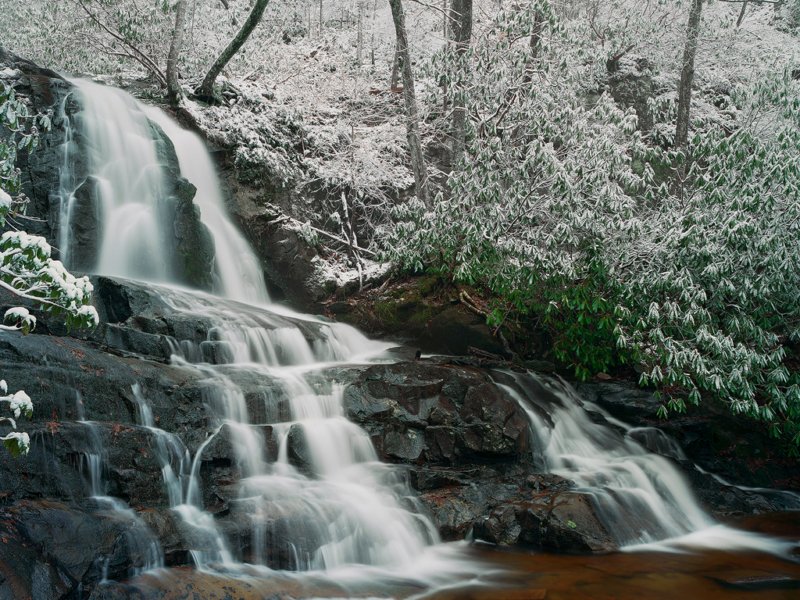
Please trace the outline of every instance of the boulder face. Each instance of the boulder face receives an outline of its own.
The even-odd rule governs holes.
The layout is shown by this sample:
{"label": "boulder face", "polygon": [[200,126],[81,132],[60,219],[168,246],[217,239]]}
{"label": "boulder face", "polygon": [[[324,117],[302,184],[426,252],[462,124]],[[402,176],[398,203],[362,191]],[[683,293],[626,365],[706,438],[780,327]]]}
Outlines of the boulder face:
{"label": "boulder face", "polygon": [[[23,191],[29,199],[27,210],[28,215],[37,218],[24,222],[28,233],[43,236],[51,243],[57,238],[60,213],[60,202],[57,192],[60,188],[60,171],[64,162],[63,149],[69,121],[80,109],[72,93],[73,87],[69,82],[53,71],[41,68],[33,63],[9,53],[0,47],[0,68],[7,68],[16,73],[14,78],[4,82],[8,85],[12,85],[18,97],[25,99],[33,113],[52,113],[52,128],[40,134],[37,147],[33,152],[22,151],[18,154],[17,166],[21,171]],[[78,176],[85,178],[87,174],[86,162],[78,156],[73,168]]]}
{"label": "boulder face", "polygon": [[175,190],[170,198],[170,207],[173,217],[173,233],[175,265],[174,272],[179,274],[181,283],[202,289],[211,290],[213,286],[215,249],[212,235],[200,219],[200,210],[192,201],[196,192],[196,187],[183,177],[175,177]]}
{"label": "boulder face", "polygon": [[585,496],[573,491],[574,484],[558,476],[539,474],[533,462],[531,431],[523,409],[495,383],[492,374],[482,369],[454,364],[416,361],[373,366],[365,370],[345,391],[346,415],[369,433],[380,458],[386,462],[408,465],[409,480],[445,540],[458,540],[470,536],[500,545],[517,545],[568,552],[604,552],[616,547]]}

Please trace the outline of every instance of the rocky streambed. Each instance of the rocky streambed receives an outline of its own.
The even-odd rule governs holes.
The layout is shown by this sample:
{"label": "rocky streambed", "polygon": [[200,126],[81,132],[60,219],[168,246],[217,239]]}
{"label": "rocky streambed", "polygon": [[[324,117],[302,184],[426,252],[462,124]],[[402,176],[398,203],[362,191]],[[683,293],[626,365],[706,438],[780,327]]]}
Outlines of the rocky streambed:
{"label": "rocky streambed", "polygon": [[[32,436],[32,450],[26,458],[0,454],[0,598],[55,598],[88,596],[104,579],[125,580],[150,565],[152,537],[159,543],[165,567],[192,566],[192,554],[207,541],[188,531],[171,507],[158,450],[161,430],[176,438],[191,458],[216,430],[196,465],[202,492],[202,504],[228,538],[238,560],[254,558],[251,522],[237,507],[236,483],[243,474],[235,449],[237,430],[226,425],[217,431],[204,392],[208,384],[203,374],[169,362],[180,343],[197,344],[209,364],[225,362],[225,345],[214,341],[211,322],[172,309],[152,286],[110,278],[96,278],[96,303],[103,322],[93,333],[67,332],[46,316],[34,335],[0,334],[0,368],[11,389],[25,389],[36,403],[34,417],[22,425]],[[395,467],[445,540],[479,539],[499,545],[568,553],[606,553],[618,549],[613,533],[598,517],[591,500],[568,479],[546,472],[534,460],[532,432],[526,413],[500,386],[510,372],[469,358],[447,357],[401,360],[414,352],[397,348],[386,355],[386,363],[321,366],[318,375],[344,385],[343,404],[346,417],[366,430],[379,458]],[[707,508],[717,514],[778,511],[791,505],[784,496],[724,485],[709,475],[701,475],[686,456],[673,461],[690,474]],[[280,436],[274,424],[286,420],[286,397],[270,391],[270,381],[256,375],[238,378],[252,420],[267,449],[277,452]],[[647,396],[619,384],[597,383],[584,389],[586,396],[620,416],[632,417],[631,405],[641,406]],[[303,430],[284,432],[290,464],[314,478]],[[291,540],[296,525],[290,513],[275,516],[271,535]],[[291,557],[282,553],[290,546],[273,539],[274,554],[265,557],[266,564],[279,568],[291,567]],[[121,500],[132,514],[112,510],[97,499],[97,476],[102,480],[102,494]],[[142,425],[140,397],[147,397],[156,427]],[[314,324],[300,323],[308,337],[313,337]]]}

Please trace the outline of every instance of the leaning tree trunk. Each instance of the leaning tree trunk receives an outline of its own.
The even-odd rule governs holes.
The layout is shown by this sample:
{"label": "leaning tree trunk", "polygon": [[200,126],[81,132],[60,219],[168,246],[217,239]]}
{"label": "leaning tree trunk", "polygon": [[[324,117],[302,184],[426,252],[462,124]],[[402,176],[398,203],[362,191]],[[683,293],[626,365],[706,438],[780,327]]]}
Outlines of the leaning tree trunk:
{"label": "leaning tree trunk", "polygon": [[452,145],[451,167],[455,168],[463,155],[466,143],[466,93],[464,77],[466,73],[463,69],[472,34],[472,12],[473,4],[472,0],[453,0],[451,6],[450,17],[452,36],[458,61],[459,77],[456,79],[453,92],[452,135],[453,140]]}
{"label": "leaning tree trunk", "polygon": [[678,92],[678,110],[675,143],[676,147],[683,148],[688,145],[688,132],[691,104],[692,88],[695,70],[695,61],[698,44],[702,6],[702,0],[692,0],[692,5],[690,11],[686,42],[683,57],[681,76]]}
{"label": "leaning tree trunk", "polygon": [[431,208],[429,196],[427,171],[419,131],[419,117],[414,87],[414,82],[405,23],[405,16],[401,0],[389,0],[395,28],[397,41],[397,52],[401,66],[401,70],[403,82],[403,93],[407,115],[407,136],[415,180],[417,197],[429,208]]}
{"label": "leaning tree trunk", "polygon": [[222,70],[238,51],[247,40],[252,32],[259,23],[270,0],[256,0],[254,6],[244,24],[240,30],[216,60],[209,70],[200,86],[195,92],[198,97],[213,100],[213,86],[216,79]]}
{"label": "leaning tree trunk", "polygon": [[172,37],[167,61],[166,74],[167,90],[169,101],[174,107],[178,104],[183,95],[178,79],[178,60],[182,50],[186,12],[186,0],[179,0],[176,4],[176,10],[175,25]]}
{"label": "leaning tree trunk", "polygon": [[750,0],[744,0],[739,15],[737,19],[736,26],[737,28],[741,27],[745,17],[746,11],[749,1]]}

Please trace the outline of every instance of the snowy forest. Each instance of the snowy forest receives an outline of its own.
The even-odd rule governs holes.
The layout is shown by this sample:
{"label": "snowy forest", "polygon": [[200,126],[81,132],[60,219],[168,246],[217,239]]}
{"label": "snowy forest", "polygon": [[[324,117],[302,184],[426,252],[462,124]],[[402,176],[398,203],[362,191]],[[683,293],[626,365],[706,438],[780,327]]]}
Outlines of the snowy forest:
{"label": "snowy forest", "polygon": [[[526,579],[509,585],[548,595],[506,596],[500,580],[465,576],[499,560],[487,550],[454,550],[445,542],[467,540],[554,553],[611,554],[619,586],[627,548],[700,548],[705,560],[718,550],[741,550],[744,563],[714,563],[675,593],[715,598],[702,581],[719,576],[731,598],[799,588],[797,517],[746,527],[724,519],[756,514],[798,514],[800,437],[800,0],[0,0],[0,356],[0,524],[0,537],[33,554],[0,553],[0,598],[173,598],[170,588],[214,598],[218,577],[243,597],[273,597],[597,598],[607,583],[591,579],[582,596],[567,582],[570,565],[547,563],[565,582]],[[55,512],[113,535],[79,559],[72,544],[25,524]],[[781,559],[748,583],[729,574],[761,554]],[[25,560],[51,573],[41,588]],[[354,564],[368,571],[362,580],[336,571]],[[314,581],[283,575],[297,570],[325,574]],[[644,597],[673,597],[668,588],[654,587]],[[641,597],[621,587],[608,598]],[[542,576],[521,557],[515,568]]]}
{"label": "snowy forest", "polygon": [[[510,339],[533,326],[547,331],[555,358],[582,379],[628,367],[664,394],[664,409],[681,411],[707,396],[726,402],[735,413],[757,418],[800,445],[800,391],[797,370],[800,280],[798,176],[799,2],[733,2],[556,0],[528,2],[400,2],[274,0],[270,2],[97,1],[11,3],[0,15],[4,44],[24,56],[65,72],[101,74],[112,78],[148,77],[153,97],[168,93],[214,143],[235,148],[238,169],[268,172],[271,180],[326,199],[290,207],[292,217],[311,242],[334,248],[324,254],[359,270],[387,260],[397,272],[436,274],[447,282],[473,286],[489,324]],[[250,36],[224,65],[220,54],[238,36]]]}

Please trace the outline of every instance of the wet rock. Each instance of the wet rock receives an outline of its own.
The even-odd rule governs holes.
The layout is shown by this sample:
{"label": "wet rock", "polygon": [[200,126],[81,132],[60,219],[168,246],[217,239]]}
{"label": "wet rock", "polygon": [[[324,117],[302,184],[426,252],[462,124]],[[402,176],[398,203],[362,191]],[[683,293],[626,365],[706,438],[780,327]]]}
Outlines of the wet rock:
{"label": "wet rock", "polygon": [[71,211],[71,218],[68,226],[71,242],[70,260],[71,268],[80,272],[90,272],[95,268],[99,252],[100,234],[102,223],[101,206],[97,191],[98,182],[95,177],[89,176],[77,189],[74,193],[74,199]]}
{"label": "wet rock", "polygon": [[301,472],[309,475],[313,475],[313,459],[308,445],[304,428],[298,424],[292,424],[287,435],[287,449],[288,459],[290,463]]}
{"label": "wet rock", "polygon": [[175,246],[173,254],[176,261],[175,272],[179,274],[181,283],[202,289],[211,290],[213,285],[215,247],[212,235],[200,219],[200,208],[192,203],[196,192],[196,187],[182,177],[177,177],[175,181],[173,227]]}
{"label": "wet rock", "polygon": [[423,462],[427,464],[458,464],[475,460],[524,460],[530,445],[527,419],[516,403],[491,382],[487,375],[476,370],[454,366],[444,366],[416,361],[369,367],[345,392],[344,403],[348,417],[366,428],[370,433],[383,458],[392,462]]}
{"label": "wet rock", "polygon": [[529,547],[563,553],[588,553],[607,552],[617,549],[617,544],[596,515],[588,496],[572,491],[570,483],[555,476],[548,476],[549,480],[534,493],[525,494],[499,504],[490,510],[487,515],[475,521],[474,534],[477,539],[501,545]]}
{"label": "wet rock", "polygon": [[[12,54],[0,48],[0,66],[15,70],[20,74],[13,82],[17,96],[29,101],[32,113],[46,113],[52,111],[53,117],[51,130],[41,133],[34,153],[24,150],[19,153],[16,166],[20,169],[23,191],[30,200],[26,214],[37,218],[26,222],[25,228],[28,233],[45,237],[54,248],[58,247],[56,239],[59,228],[59,198],[54,194],[60,187],[60,170],[63,164],[63,145],[66,138],[67,123],[81,110],[72,96],[73,86],[58,74]],[[83,181],[89,173],[84,160],[80,157],[74,166],[76,181]],[[60,109],[63,105],[63,115]]]}
{"label": "wet rock", "polygon": [[0,511],[0,532],[4,543],[0,544],[0,572],[4,579],[0,584],[0,598],[34,598],[43,600],[77,596],[79,589],[89,590],[105,576],[121,579],[126,578],[136,568],[145,565],[147,558],[131,537],[136,534],[135,528],[141,526],[132,521],[101,510],[80,509],[56,502],[41,500],[37,501],[23,501]]}
{"label": "wet rock", "polygon": [[240,214],[239,221],[244,233],[263,262],[266,277],[274,295],[288,300],[292,305],[307,309],[313,309],[335,289],[335,282],[326,280],[318,264],[318,252],[300,233],[296,227],[289,226],[282,214],[270,208],[260,208],[250,207]]}

